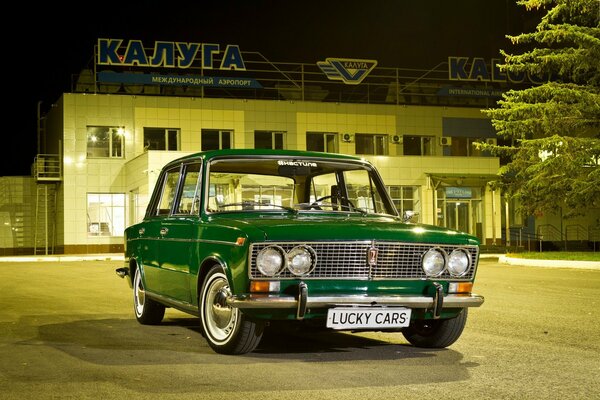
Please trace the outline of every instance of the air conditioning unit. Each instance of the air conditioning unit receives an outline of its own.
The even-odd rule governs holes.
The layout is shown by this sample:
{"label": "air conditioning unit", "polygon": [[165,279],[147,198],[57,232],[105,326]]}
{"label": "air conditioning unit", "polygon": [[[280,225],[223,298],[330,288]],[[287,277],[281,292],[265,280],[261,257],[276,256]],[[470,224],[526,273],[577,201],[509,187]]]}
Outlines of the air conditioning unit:
{"label": "air conditioning unit", "polygon": [[394,144],[402,144],[403,142],[403,137],[400,135],[391,135],[390,138],[390,142]]}
{"label": "air conditioning unit", "polygon": [[450,137],[439,137],[439,144],[443,146],[450,146],[452,143],[452,138]]}
{"label": "air conditioning unit", "polygon": [[342,136],[342,141],[345,142],[353,142],[354,140],[354,135],[349,133],[343,133]]}
{"label": "air conditioning unit", "polygon": [[486,144],[491,145],[497,145],[497,139],[495,138],[486,138],[485,140]]}

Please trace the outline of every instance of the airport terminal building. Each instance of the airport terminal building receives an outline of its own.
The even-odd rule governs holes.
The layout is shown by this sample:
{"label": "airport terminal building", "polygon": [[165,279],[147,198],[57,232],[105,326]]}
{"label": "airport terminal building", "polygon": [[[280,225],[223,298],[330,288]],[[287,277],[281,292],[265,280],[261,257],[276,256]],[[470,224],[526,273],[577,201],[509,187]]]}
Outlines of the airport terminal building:
{"label": "airport terminal building", "polygon": [[[495,187],[500,160],[475,148],[474,142],[498,143],[495,131],[480,110],[493,107],[505,88],[526,83],[526,77],[510,77],[500,73],[492,59],[450,57],[432,70],[421,70],[381,67],[376,60],[329,58],[310,63],[273,63],[258,52],[244,51],[235,45],[169,42],[143,43],[137,40],[99,39],[94,51],[94,63],[74,76],[72,91],[64,93],[40,120],[39,153],[33,163],[31,177],[0,177],[3,196],[0,200],[0,254],[70,254],[122,252],[124,227],[142,219],[160,169],[168,161],[191,153],[222,148],[266,148],[320,151],[358,155],[372,162],[378,169],[399,212],[413,214],[412,220],[472,233],[486,245],[525,244],[521,240],[551,233],[563,239],[570,229],[553,215],[538,219],[517,216]],[[579,227],[576,234],[591,240],[599,210],[591,210],[592,218],[568,222]]]}

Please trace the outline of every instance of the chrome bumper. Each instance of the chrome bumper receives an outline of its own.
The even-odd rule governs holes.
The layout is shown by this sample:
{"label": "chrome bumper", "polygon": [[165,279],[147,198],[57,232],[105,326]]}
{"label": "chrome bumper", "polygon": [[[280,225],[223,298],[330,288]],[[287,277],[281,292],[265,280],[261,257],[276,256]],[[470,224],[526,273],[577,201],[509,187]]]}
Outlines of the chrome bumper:
{"label": "chrome bumper", "polygon": [[293,296],[258,294],[237,296],[233,295],[226,296],[226,304],[231,307],[242,309],[275,309],[296,308],[297,319],[302,319],[309,308],[328,308],[342,306],[395,306],[419,309],[432,309],[435,318],[439,318],[443,308],[454,308],[477,307],[482,306],[485,297],[475,294],[453,294],[443,295],[441,285],[432,297],[422,296],[391,295],[385,296],[351,295],[308,296],[306,284],[300,283],[298,296]]}

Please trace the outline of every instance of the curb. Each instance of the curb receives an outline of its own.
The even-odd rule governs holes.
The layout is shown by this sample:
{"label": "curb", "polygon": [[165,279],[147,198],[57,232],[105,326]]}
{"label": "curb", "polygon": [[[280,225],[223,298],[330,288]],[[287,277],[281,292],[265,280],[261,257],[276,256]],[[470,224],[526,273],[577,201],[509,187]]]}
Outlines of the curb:
{"label": "curb", "polygon": [[79,261],[124,261],[124,254],[120,253],[113,254],[107,253],[105,254],[97,254],[75,255],[60,255],[16,256],[0,257],[0,262],[56,262]]}
{"label": "curb", "polygon": [[561,260],[543,260],[533,259],[513,258],[502,255],[498,257],[498,262],[503,264],[523,266],[549,267],[554,268],[567,268],[600,270],[600,262],[592,261],[583,261]]}

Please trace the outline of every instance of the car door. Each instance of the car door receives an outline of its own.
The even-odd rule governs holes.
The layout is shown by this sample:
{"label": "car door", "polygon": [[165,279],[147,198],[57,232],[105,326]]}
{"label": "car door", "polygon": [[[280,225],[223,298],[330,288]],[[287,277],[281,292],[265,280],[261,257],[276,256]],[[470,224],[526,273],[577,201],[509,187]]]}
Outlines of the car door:
{"label": "car door", "polygon": [[198,232],[199,216],[201,163],[192,163],[183,165],[177,191],[175,195],[171,212],[168,216],[161,221],[159,246],[158,247],[158,257],[160,265],[160,279],[161,293],[179,302],[191,303],[191,284],[190,267],[197,264]]}
{"label": "car door", "polygon": [[148,291],[161,294],[166,294],[164,288],[163,280],[161,270],[161,262],[160,258],[161,250],[161,243],[163,239],[164,233],[163,227],[165,220],[169,218],[175,199],[176,192],[180,177],[181,165],[176,165],[167,170],[160,176],[149,208],[146,216],[144,226],[140,230],[139,235],[144,241],[142,258],[142,262],[144,266],[144,272],[145,286]]}

